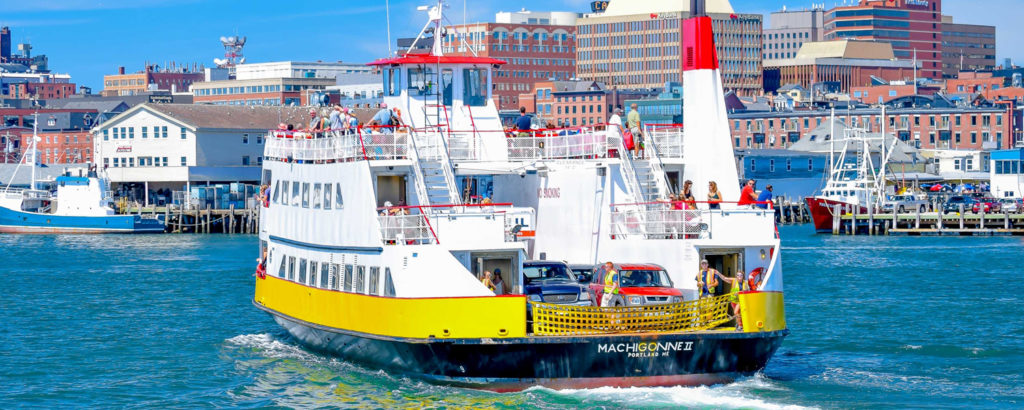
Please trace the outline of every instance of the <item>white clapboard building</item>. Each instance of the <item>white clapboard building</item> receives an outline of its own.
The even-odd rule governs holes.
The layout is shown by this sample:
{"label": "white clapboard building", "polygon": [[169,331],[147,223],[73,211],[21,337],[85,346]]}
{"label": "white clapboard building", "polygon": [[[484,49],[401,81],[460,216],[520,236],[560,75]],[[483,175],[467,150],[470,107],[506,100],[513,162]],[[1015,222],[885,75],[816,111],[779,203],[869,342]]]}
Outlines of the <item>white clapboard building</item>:
{"label": "white clapboard building", "polygon": [[141,104],[116,116],[93,129],[94,161],[99,169],[104,170],[111,183],[111,189],[122,193],[135,192],[139,199],[156,190],[185,191],[189,185],[204,185],[212,183],[244,182],[255,183],[259,182],[264,147],[263,140],[268,130],[277,128],[280,123],[292,124],[301,129],[309,118],[308,108],[292,107],[226,106],[179,104]]}

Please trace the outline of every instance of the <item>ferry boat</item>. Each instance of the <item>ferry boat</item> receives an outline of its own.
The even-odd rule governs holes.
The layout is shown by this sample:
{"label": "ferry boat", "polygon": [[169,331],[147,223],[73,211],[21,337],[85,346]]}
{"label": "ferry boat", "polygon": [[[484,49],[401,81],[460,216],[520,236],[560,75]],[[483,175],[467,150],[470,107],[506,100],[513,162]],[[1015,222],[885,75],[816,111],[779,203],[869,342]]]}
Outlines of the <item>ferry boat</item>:
{"label": "ferry boat", "polygon": [[[686,109],[687,128],[649,128],[646,158],[631,158],[618,127],[581,127],[539,131],[528,136],[506,136],[491,95],[491,80],[504,61],[484,57],[443,55],[438,35],[429,54],[408,54],[372,62],[383,73],[385,104],[394,108],[401,125],[315,132],[271,131],[266,141],[263,179],[270,186],[269,200],[261,213],[260,256],[253,301],[303,346],[373,368],[436,383],[497,391],[515,391],[538,385],[553,388],[719,384],[762,370],[786,335],[780,243],[771,209],[748,209],[724,202],[719,210],[702,203],[693,209],[677,209],[657,200],[670,192],[668,173],[704,184],[717,179],[724,198],[738,198],[739,190],[710,19],[699,12],[684,22]],[[528,260],[555,260],[592,266],[611,261],[661,266],[685,300],[642,300],[625,307],[578,306],[577,295],[524,295],[523,263]],[[725,274],[750,271],[750,282],[738,296],[742,328],[729,316],[729,295],[698,298],[696,279],[702,258]],[[484,271],[503,271],[507,294],[498,296],[479,279]],[[430,8],[430,28],[440,34],[443,4]]]}
{"label": "ferry boat", "polygon": [[19,166],[26,164],[31,168],[31,182],[28,190],[8,187],[0,188],[0,233],[159,233],[165,230],[164,222],[157,217],[144,217],[140,215],[117,215],[111,204],[111,198],[107,190],[108,182],[91,169],[84,175],[73,176],[69,173],[55,178],[56,192],[38,189],[35,174],[36,163],[35,156],[38,136],[34,135],[25,156]]}
{"label": "ferry boat", "polygon": [[[832,149],[829,158],[829,172],[826,183],[820,195],[805,198],[817,233],[832,233],[833,215],[838,211],[842,215],[855,212],[866,215],[868,207],[879,206],[884,198],[887,164],[898,140],[892,136],[891,141],[885,138],[885,121],[882,121],[882,130],[880,134],[872,134],[861,128],[848,128],[843,130],[844,137],[839,141],[842,145],[839,150]],[[835,114],[833,109],[831,124],[835,125]],[[831,135],[836,135],[833,127]],[[883,109],[882,118],[886,118]],[[888,142],[890,147],[886,148]]]}

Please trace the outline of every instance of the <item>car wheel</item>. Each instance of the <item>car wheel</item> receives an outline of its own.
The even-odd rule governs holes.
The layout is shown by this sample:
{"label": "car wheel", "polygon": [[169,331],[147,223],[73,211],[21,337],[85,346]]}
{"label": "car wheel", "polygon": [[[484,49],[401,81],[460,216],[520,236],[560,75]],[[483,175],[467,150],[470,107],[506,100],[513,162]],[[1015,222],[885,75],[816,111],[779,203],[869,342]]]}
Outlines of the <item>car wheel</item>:
{"label": "car wheel", "polygon": [[614,303],[614,307],[623,307],[624,305],[624,304],[621,298],[619,299],[617,299]]}
{"label": "car wheel", "polygon": [[920,205],[919,210],[921,213],[925,213],[926,211],[926,206],[924,205]]}
{"label": "car wheel", "polygon": [[905,209],[903,205],[900,205],[898,209],[899,214],[900,213],[904,213],[905,211]]}

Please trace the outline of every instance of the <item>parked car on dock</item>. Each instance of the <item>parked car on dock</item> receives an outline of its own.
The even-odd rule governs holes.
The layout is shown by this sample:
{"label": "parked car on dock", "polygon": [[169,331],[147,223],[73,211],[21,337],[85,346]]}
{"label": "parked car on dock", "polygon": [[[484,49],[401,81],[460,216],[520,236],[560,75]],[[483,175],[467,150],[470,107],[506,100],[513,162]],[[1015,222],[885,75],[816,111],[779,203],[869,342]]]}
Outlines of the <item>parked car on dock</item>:
{"label": "parked car on dock", "polygon": [[977,198],[975,202],[972,207],[972,212],[977,213],[983,212],[986,213],[1001,212],[1001,203],[997,199],[989,197],[984,197],[982,198]]}
{"label": "parked car on dock", "polygon": [[[614,268],[618,273],[618,278],[620,295],[625,306],[637,306],[683,302],[683,297],[681,289],[676,289],[664,268],[655,264],[614,264]],[[598,296],[596,301],[600,302],[604,294],[604,277],[606,272],[603,265],[595,267],[589,287]]]}
{"label": "parked car on dock", "polygon": [[1021,198],[1002,198],[998,201],[1000,202],[1002,212],[1011,213],[1015,213],[1019,212],[1024,209],[1024,205]]}
{"label": "parked car on dock", "polygon": [[894,208],[898,213],[911,212],[918,210],[923,213],[927,211],[928,205],[928,200],[920,199],[913,195],[893,195],[881,205],[884,212],[892,212]]}
{"label": "parked car on dock", "polygon": [[967,196],[957,195],[949,198],[943,205],[943,214],[954,212],[967,211],[972,209],[975,202],[974,198]]}

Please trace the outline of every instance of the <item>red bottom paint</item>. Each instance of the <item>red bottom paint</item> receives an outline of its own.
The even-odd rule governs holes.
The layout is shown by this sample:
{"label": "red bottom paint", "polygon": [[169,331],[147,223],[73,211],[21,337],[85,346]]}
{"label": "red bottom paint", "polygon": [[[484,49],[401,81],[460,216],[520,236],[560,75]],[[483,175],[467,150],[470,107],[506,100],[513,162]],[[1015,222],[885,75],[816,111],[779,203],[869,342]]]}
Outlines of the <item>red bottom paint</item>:
{"label": "red bottom paint", "polygon": [[[836,205],[840,205],[844,209],[850,209],[851,206],[856,206],[848,203],[829,199],[814,197],[808,197],[806,200],[812,219],[815,229],[819,233],[832,233],[833,210]],[[867,213],[867,208],[858,205],[860,213]],[[844,214],[848,211],[840,211]]]}

